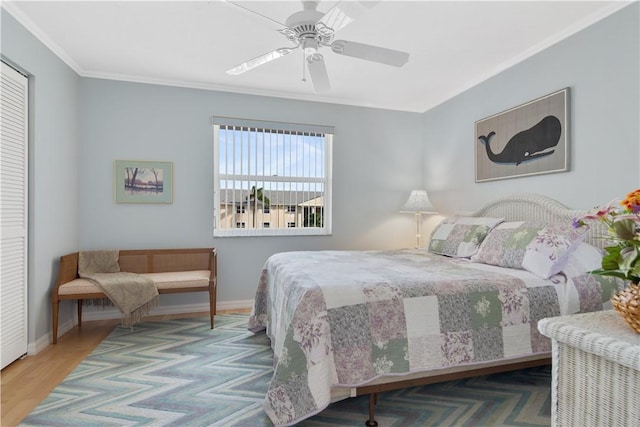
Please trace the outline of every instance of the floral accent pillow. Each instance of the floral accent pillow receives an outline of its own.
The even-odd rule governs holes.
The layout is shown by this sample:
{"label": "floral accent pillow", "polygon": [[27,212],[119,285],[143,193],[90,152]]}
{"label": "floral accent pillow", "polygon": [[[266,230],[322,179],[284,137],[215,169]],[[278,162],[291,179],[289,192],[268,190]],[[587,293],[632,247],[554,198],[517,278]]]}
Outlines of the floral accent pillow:
{"label": "floral accent pillow", "polygon": [[476,255],[472,256],[471,261],[510,268],[525,269],[545,279],[561,271],[567,263],[569,255],[584,238],[586,234],[587,229],[575,229],[571,223],[545,223],[522,221],[520,222],[504,222],[497,226],[485,239]]}
{"label": "floral accent pillow", "polygon": [[469,257],[473,255],[477,252],[480,245],[491,229],[504,220],[500,218],[476,217],[451,217],[443,220],[432,233],[428,249],[428,251],[432,253],[455,257]]}

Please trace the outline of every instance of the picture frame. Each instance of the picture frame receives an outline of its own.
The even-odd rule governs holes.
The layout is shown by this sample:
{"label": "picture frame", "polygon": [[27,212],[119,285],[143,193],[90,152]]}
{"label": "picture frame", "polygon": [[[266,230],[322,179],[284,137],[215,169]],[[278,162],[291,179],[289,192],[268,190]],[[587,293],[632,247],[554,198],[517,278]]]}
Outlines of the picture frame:
{"label": "picture frame", "polygon": [[122,160],[114,160],[114,173],[115,203],[148,203],[169,204],[173,202],[173,166],[172,162],[154,161]]}
{"label": "picture frame", "polygon": [[535,175],[569,171],[569,87],[549,94],[475,122],[474,130],[475,170],[475,183]]}

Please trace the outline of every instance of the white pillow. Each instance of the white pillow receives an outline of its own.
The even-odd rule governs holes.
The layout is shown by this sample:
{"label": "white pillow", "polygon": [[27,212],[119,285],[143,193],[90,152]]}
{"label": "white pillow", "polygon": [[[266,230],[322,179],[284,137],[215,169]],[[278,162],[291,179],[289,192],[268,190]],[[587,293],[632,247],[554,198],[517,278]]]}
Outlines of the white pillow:
{"label": "white pillow", "polygon": [[603,253],[601,250],[585,242],[580,242],[569,255],[568,260],[562,271],[568,278],[576,277],[594,270],[601,268],[601,264]]}

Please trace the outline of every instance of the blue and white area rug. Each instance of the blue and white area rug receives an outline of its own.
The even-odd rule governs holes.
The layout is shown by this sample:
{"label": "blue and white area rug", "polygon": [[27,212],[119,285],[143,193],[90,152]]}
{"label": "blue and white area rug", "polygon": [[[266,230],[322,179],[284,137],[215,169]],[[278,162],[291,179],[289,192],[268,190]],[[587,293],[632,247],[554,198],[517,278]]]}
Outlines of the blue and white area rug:
{"label": "blue and white area rug", "polygon": [[[248,315],[216,315],[216,329],[210,330],[208,317],[147,322],[135,326],[133,332],[128,328],[116,328],[20,425],[29,426],[273,426],[262,410],[263,397],[272,374],[272,351],[265,333],[254,335],[246,329]],[[375,418],[381,427],[440,426],[550,426],[550,367],[542,367],[400,390],[379,395]],[[323,412],[303,422],[300,426],[363,426],[368,414],[368,396],[362,396],[333,404]]]}

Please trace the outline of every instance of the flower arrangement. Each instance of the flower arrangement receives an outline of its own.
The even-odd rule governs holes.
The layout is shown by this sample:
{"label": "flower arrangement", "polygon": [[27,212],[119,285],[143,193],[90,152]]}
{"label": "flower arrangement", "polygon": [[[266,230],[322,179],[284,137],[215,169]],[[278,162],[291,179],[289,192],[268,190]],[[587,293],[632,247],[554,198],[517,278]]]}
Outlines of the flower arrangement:
{"label": "flower arrangement", "polygon": [[632,282],[636,285],[640,280],[640,188],[627,194],[625,198],[618,203],[614,200],[605,206],[595,211],[574,219],[573,224],[576,228],[588,225],[586,221],[599,220],[606,224],[608,231],[608,238],[613,244],[604,248],[606,252],[603,256],[601,268],[591,272],[594,274],[618,277]]}

